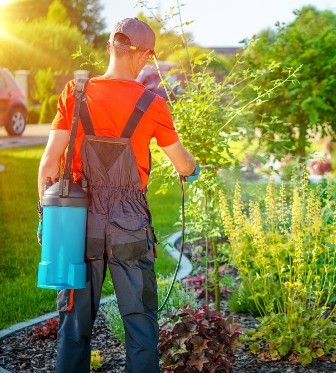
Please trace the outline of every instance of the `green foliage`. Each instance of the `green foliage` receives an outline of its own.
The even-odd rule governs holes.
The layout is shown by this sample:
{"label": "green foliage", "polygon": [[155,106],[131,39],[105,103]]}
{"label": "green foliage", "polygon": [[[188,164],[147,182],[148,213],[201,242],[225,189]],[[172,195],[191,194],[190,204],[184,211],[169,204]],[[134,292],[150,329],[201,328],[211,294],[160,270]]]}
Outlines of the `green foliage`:
{"label": "green foliage", "polygon": [[233,352],[239,345],[238,337],[240,333],[240,325],[233,322],[233,318],[226,318],[225,320],[219,312],[210,310],[205,306],[196,311],[186,307],[170,317],[169,320],[160,325],[160,336],[158,348],[164,372],[187,372],[223,371],[228,372],[232,370],[235,358]]}
{"label": "green foliage", "polygon": [[51,12],[53,17],[48,19],[54,22],[57,21],[57,23],[65,21],[68,25],[68,19],[70,19],[72,26],[76,27],[79,31],[85,37],[85,41],[91,42],[92,41],[101,34],[105,27],[105,22],[101,15],[103,8],[103,6],[99,0],[58,0],[56,5],[54,0],[15,0],[1,7],[0,22],[5,20],[10,23],[14,23],[18,21],[30,21],[45,18],[50,16]]}
{"label": "green foliage", "polygon": [[103,311],[105,314],[108,324],[109,327],[114,337],[118,340],[123,343],[125,343],[125,334],[123,322],[121,317],[116,299],[112,299],[104,308]]}
{"label": "green foliage", "polygon": [[[303,366],[310,364],[315,359],[322,358],[326,359],[335,349],[335,326],[331,319],[317,318],[315,312],[308,310],[302,316],[302,312],[289,315],[279,313],[266,316],[260,319],[260,324],[256,330],[251,330],[247,332],[248,338],[251,342],[261,340],[267,341],[266,347],[255,350],[253,344],[251,350],[254,353],[259,355],[259,358],[265,361],[280,360],[282,356],[287,356],[289,361],[293,364],[300,364]],[[286,327],[288,322],[290,322],[290,327]]]}
{"label": "green foliage", "polygon": [[3,20],[5,19],[10,22],[14,22],[18,20],[23,20],[28,21],[46,16],[49,6],[52,0],[39,0],[38,2],[35,0],[14,0],[16,1],[11,1],[1,7],[1,12],[0,16]]}
{"label": "green foliage", "polygon": [[169,26],[170,20],[175,17],[179,11],[178,7],[172,5],[167,13],[162,16],[157,8],[150,7],[147,0],[138,0],[137,5],[146,10],[146,15],[143,11],[139,13],[138,18],[149,24],[155,33],[156,35],[156,44],[155,49],[160,60],[168,60],[178,50],[185,50],[186,40],[190,39],[190,35],[184,33],[183,26],[179,23],[174,27]]}
{"label": "green foliage", "polygon": [[248,288],[240,284],[238,287],[229,298],[228,301],[228,308],[232,311],[236,313],[245,313],[243,312],[249,313],[256,316],[259,316],[259,312],[257,307],[253,301],[251,301],[251,294]]}
{"label": "green foliage", "polygon": [[[262,71],[253,72],[246,69],[243,76],[236,73],[235,69],[241,62],[238,55],[231,72],[219,83],[209,67],[217,61],[215,53],[200,53],[199,48],[187,48],[186,43],[187,38],[183,28],[184,24],[180,23],[180,45],[185,47],[183,63],[180,74],[185,77],[184,88],[169,102],[175,126],[184,145],[195,157],[202,168],[200,178],[187,188],[191,196],[187,201],[186,213],[187,219],[187,227],[191,236],[201,236],[205,238],[207,243],[206,257],[211,251],[215,267],[214,274],[214,282],[216,297],[216,309],[219,310],[219,287],[218,258],[220,247],[217,243],[222,231],[222,224],[219,218],[220,214],[218,207],[220,185],[217,175],[218,168],[225,168],[236,161],[230,150],[229,143],[240,140],[242,135],[239,118],[245,117],[251,112],[251,108],[256,106],[267,98],[269,94],[292,78],[293,73],[289,73],[281,80],[273,81],[272,87],[267,90],[258,89],[256,95],[250,99],[243,95],[244,90],[254,87],[260,76],[275,68],[273,64]],[[165,192],[174,173],[169,162],[162,162],[160,167],[154,169],[154,175],[164,181],[160,191]],[[180,17],[179,2],[176,10],[173,6],[170,16]],[[168,90],[169,84],[169,76],[163,80],[162,85]],[[138,1],[144,6],[147,1]],[[165,24],[167,19],[163,19],[161,24]],[[172,97],[169,91],[167,97]]]}
{"label": "green foliage", "polygon": [[79,29],[80,33],[84,36],[87,42],[91,42],[95,45],[96,38],[99,38],[99,35],[104,31],[105,25],[105,21],[101,14],[103,10],[103,6],[99,0],[70,0],[65,1],[63,0],[62,3],[64,5],[71,20],[71,24]]}
{"label": "green foliage", "polygon": [[33,105],[29,105],[28,110],[28,118],[27,123],[30,124],[34,124],[38,123],[40,116],[41,109],[40,106]]}
{"label": "green foliage", "polygon": [[57,109],[57,104],[59,95],[53,95],[49,97],[48,97],[43,101],[42,105],[39,119],[38,123],[51,123],[55,116]]}
{"label": "green foliage", "polygon": [[94,371],[100,369],[104,360],[104,359],[103,355],[102,357],[99,350],[92,350],[91,353],[90,365],[90,369]]}
{"label": "green foliage", "polygon": [[[245,307],[256,309],[261,317],[261,324],[253,334],[253,340],[263,339],[270,345],[269,349],[273,352],[272,357],[288,356],[291,360],[295,355],[303,366],[310,362],[309,358],[319,357],[323,348],[323,356],[329,353],[334,346],[332,342],[335,338],[335,329],[331,328],[336,309],[333,298],[336,288],[335,235],[336,221],[334,213],[331,221],[329,211],[322,207],[321,199],[313,188],[309,188],[306,175],[302,174],[298,181],[293,179],[289,195],[282,184],[279,193],[273,184],[269,183],[264,201],[264,209],[260,209],[260,203],[255,199],[243,204],[239,183],[237,184],[233,199],[232,208],[223,192],[221,198],[222,220],[231,245],[232,257],[241,277]],[[327,195],[323,201],[324,206],[330,206]]]}
{"label": "green foliage", "polygon": [[57,94],[53,95],[51,95],[48,102],[49,104],[51,117],[53,117],[50,119],[53,119],[56,113],[57,109],[57,102],[58,104],[59,95]]}
{"label": "green foliage", "polygon": [[[173,289],[165,307],[160,314],[160,319],[167,317],[173,312],[176,312],[176,309],[180,309],[187,305],[193,308],[197,308],[198,304],[196,298],[196,294],[186,289],[179,282],[175,282]],[[123,343],[125,342],[125,337],[123,324],[118,307],[117,302],[114,298],[107,305],[104,310],[110,328],[114,336]],[[158,291],[158,299],[159,307],[163,304],[171,284],[171,277],[165,277],[161,275],[157,275]]]}
{"label": "green foliage", "polygon": [[34,99],[41,104],[53,94],[55,89],[55,83],[54,74],[51,68],[40,70],[35,74],[34,80],[35,78],[35,87],[32,92],[31,94]]}
{"label": "green foliage", "polygon": [[36,73],[35,78],[35,87],[32,91],[31,96],[42,105],[39,118],[38,123],[50,123],[55,116],[58,97],[58,95],[53,95],[55,87],[55,82],[54,75],[51,69],[49,68],[45,70],[40,70]]}
{"label": "green foliage", "polygon": [[63,24],[69,26],[71,22],[68,16],[66,8],[62,4],[60,0],[53,0],[48,9],[47,18],[48,22],[52,22],[58,24]]}
{"label": "green foliage", "polygon": [[[272,64],[278,67],[261,76],[257,84],[260,89],[267,89],[272,85],[271,81],[281,79],[286,70],[299,69],[296,75],[297,80],[276,90],[268,100],[255,108],[254,113],[250,120],[253,127],[258,127],[261,132],[260,142],[270,151],[282,153],[290,152],[304,157],[311,140],[311,134],[320,124],[324,134],[331,131],[331,135],[335,137],[335,133],[331,129],[335,124],[336,99],[334,94],[336,83],[335,65],[336,61],[336,47],[335,43],[336,31],[336,14],[330,11],[319,11],[312,7],[305,7],[296,13],[296,19],[286,26],[278,25],[277,30],[265,30],[258,35],[256,40],[245,47],[243,62],[240,66],[242,70],[249,69],[256,71],[263,69]],[[249,137],[253,137],[252,131]]]}
{"label": "green foliage", "polygon": [[33,73],[38,70],[51,68],[54,72],[61,72],[65,73],[80,68],[80,62],[71,58],[71,56],[80,45],[87,55],[92,52],[91,46],[85,43],[85,39],[76,27],[62,24],[56,24],[45,19],[37,19],[29,22],[23,21],[17,21],[12,23],[6,22],[1,23],[3,31],[0,35],[0,42],[2,49],[6,53],[0,53],[0,65],[7,66],[10,70],[25,69],[29,70]]}
{"label": "green foliage", "polygon": [[38,198],[36,183],[37,183],[37,170],[44,147],[40,146],[22,149],[18,148],[12,149],[2,149],[0,153],[1,163],[6,169],[0,173],[0,258],[0,285],[1,289],[0,296],[1,311],[0,316],[0,328],[18,323],[48,312],[54,311],[56,307],[56,291],[36,288],[37,274],[37,268],[40,258],[40,248],[36,239],[36,232],[38,221],[36,206]]}

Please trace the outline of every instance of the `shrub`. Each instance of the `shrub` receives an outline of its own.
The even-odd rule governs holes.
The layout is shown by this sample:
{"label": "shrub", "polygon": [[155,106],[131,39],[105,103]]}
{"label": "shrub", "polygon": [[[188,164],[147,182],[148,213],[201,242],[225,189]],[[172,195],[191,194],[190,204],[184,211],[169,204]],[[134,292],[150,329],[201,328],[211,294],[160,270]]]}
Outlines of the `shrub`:
{"label": "shrub", "polygon": [[171,316],[170,320],[161,325],[160,338],[158,347],[164,372],[216,372],[231,371],[234,363],[234,356],[233,352],[239,344],[240,325],[233,322],[232,318],[223,319],[220,312],[210,310],[205,306],[199,310],[195,311],[188,307],[184,308],[180,313]]}
{"label": "shrub", "polygon": [[[191,291],[183,286],[180,282],[175,282],[173,289],[167,302],[165,308],[161,311],[160,317],[163,317],[167,314],[171,314],[171,312],[176,312],[176,309],[180,309],[187,305],[193,308],[198,307],[197,295],[195,291]],[[158,297],[159,307],[163,304],[171,284],[171,278],[162,276],[159,275],[157,279],[158,287]]]}
{"label": "shrub", "polygon": [[53,95],[48,98],[49,99],[44,100],[42,106],[39,119],[39,123],[50,123],[54,119],[57,109],[57,103],[59,95]]}
{"label": "shrub", "polygon": [[125,335],[123,321],[122,321],[118,306],[117,301],[116,299],[112,299],[104,308],[104,313],[105,313],[108,324],[109,327],[113,334],[120,342],[125,343]]}
{"label": "shrub", "polygon": [[59,323],[59,319],[55,317],[56,318],[46,320],[46,324],[39,325],[34,327],[33,332],[31,336],[34,339],[57,339],[57,335]]}
{"label": "shrub", "polygon": [[242,284],[240,284],[233,294],[229,297],[228,302],[228,308],[232,311],[237,313],[246,312],[259,317],[259,313],[258,309],[253,301],[251,301],[251,294],[248,288],[246,287]]}
{"label": "shrub", "polygon": [[27,123],[32,124],[37,124],[39,121],[40,113],[41,109],[40,106],[29,106],[28,109],[28,118]]}
{"label": "shrub", "polygon": [[95,371],[100,369],[104,360],[104,359],[103,355],[102,357],[99,350],[93,350],[92,352],[91,350],[90,368],[90,369]]}
{"label": "shrub", "polygon": [[[163,319],[172,312],[176,312],[176,309],[180,309],[188,304],[192,307],[197,307],[198,305],[196,297],[196,293],[184,288],[179,282],[176,282],[165,307],[159,315],[160,318]],[[106,317],[108,321],[108,324],[114,336],[123,343],[125,342],[124,328],[116,300],[114,298],[106,305],[105,310]],[[168,277],[158,276],[157,282],[158,284],[158,298],[159,306],[162,305],[167,294],[171,283],[171,278]]]}
{"label": "shrub", "polygon": [[249,294],[249,299],[262,317],[260,326],[252,334],[254,340],[261,339],[267,342],[266,349],[274,357],[288,356],[291,361],[297,360],[303,365],[310,363],[313,358],[321,357],[325,358],[332,350],[335,338],[334,327],[332,322],[336,308],[332,301],[336,286],[335,282],[336,274],[335,258],[336,236],[335,231],[336,227],[335,212],[330,222],[330,213],[322,208],[321,200],[313,188],[309,188],[306,175],[302,175],[299,181],[292,181],[290,199],[283,184],[280,188],[280,193],[276,192],[275,187],[271,182],[268,186],[265,199],[265,211],[262,212],[257,201],[250,201],[248,206],[243,205],[239,183],[237,184],[231,213],[227,198],[222,194],[221,198],[222,218],[231,246],[233,260],[239,271],[245,291]]}

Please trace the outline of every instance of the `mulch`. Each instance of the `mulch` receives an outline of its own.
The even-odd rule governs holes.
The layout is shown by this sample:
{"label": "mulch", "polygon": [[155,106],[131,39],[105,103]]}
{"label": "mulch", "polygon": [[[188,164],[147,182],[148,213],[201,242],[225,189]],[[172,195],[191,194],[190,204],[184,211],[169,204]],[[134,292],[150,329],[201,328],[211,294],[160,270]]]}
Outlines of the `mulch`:
{"label": "mulch", "polygon": [[[54,367],[56,355],[56,339],[50,339],[41,340],[31,338],[35,327],[30,327],[27,329],[19,332],[0,341],[0,367],[1,367],[13,373],[28,373],[45,372],[49,373],[54,372]],[[329,373],[336,372],[336,364],[329,361],[316,360],[311,364],[305,367],[298,365],[292,365],[287,361],[282,360],[278,361],[265,362],[258,360],[256,356],[251,353],[247,344],[242,344],[235,352],[236,360],[233,373]],[[99,350],[104,359],[102,366],[97,372],[115,373],[124,372],[125,356],[125,349],[124,345],[115,339],[108,327],[104,312],[100,309],[93,329],[92,350]],[[221,310],[224,316],[230,316],[242,325],[242,331],[255,327],[258,322],[254,317],[248,314],[235,314],[228,310],[225,294],[221,303]],[[186,253],[190,252],[190,248],[186,247]]]}
{"label": "mulch", "polygon": [[[28,373],[45,372],[49,373],[54,372],[54,367],[56,355],[56,340],[45,339],[47,340],[32,339],[32,334],[35,327],[29,327],[28,329],[17,333],[0,341],[0,366],[13,373]],[[306,367],[292,365],[286,361],[261,362],[249,350],[248,345],[242,345],[235,351],[236,361],[233,373],[328,373],[336,372],[336,364],[328,361],[315,361]],[[93,333],[92,346],[92,350],[99,350],[104,359],[102,367],[95,372],[115,373],[124,372],[125,356],[125,350],[124,345],[119,342],[114,338],[109,329],[103,313],[100,311],[96,320]],[[256,326],[257,322],[252,315],[233,314],[226,309],[222,311],[226,317],[229,314],[242,324],[243,330]]]}

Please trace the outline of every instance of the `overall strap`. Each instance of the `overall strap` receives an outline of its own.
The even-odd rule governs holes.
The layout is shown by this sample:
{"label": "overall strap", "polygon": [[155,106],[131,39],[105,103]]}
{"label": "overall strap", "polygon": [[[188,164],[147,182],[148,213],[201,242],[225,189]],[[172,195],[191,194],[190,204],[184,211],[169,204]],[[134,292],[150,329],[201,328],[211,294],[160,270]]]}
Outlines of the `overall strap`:
{"label": "overall strap", "polygon": [[[154,99],[156,95],[155,93],[146,89],[138,100],[134,109],[130,116],[120,137],[123,138],[131,138],[136,128],[142,117]],[[83,127],[84,131],[86,135],[95,135],[91,118],[90,117],[87,105],[85,98],[85,92],[80,109],[80,117]],[[149,149],[149,165],[148,176],[151,169],[151,153]]]}
{"label": "overall strap", "polygon": [[[133,134],[137,126],[143,115],[150,105],[155,98],[156,94],[146,89],[141,96],[137,102],[135,108],[132,113],[126,124],[124,129],[120,137],[123,138],[130,138]],[[83,127],[84,131],[86,135],[95,135],[91,117],[90,117],[86,101],[85,96],[80,109],[80,117]]]}
{"label": "overall strap", "polygon": [[86,99],[86,94],[80,109],[80,117],[83,128],[86,135],[95,135],[94,129],[88,109],[87,103],[85,97]]}
{"label": "overall strap", "polygon": [[63,173],[60,178],[60,186],[59,195],[63,197],[67,197],[69,192],[70,170],[73,154],[78,124],[79,114],[82,103],[85,97],[85,89],[89,79],[80,78],[76,81],[75,90],[74,88],[75,105],[71,129],[70,137],[66,159]]}
{"label": "overall strap", "polygon": [[143,115],[146,111],[154,99],[156,95],[155,93],[151,91],[146,89],[141,96],[137,102],[135,108],[132,113],[126,124],[126,125],[120,137],[123,138],[130,138],[133,134],[137,126]]}
{"label": "overall strap", "polygon": [[[125,127],[120,137],[130,138],[134,132],[139,122],[146,111],[154,99],[156,95],[155,93],[147,89],[145,90],[137,102],[136,106],[127,122]],[[149,149],[149,168],[147,173],[149,177],[151,171],[152,161],[151,151]]]}

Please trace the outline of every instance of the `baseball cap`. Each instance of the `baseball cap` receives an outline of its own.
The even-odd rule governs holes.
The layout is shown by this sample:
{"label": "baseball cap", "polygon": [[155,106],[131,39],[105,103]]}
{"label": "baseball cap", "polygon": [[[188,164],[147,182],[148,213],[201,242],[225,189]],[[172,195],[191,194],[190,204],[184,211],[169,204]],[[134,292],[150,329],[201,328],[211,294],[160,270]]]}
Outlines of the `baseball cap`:
{"label": "baseball cap", "polygon": [[[112,30],[110,39],[113,45],[118,48],[127,49],[137,51],[144,51],[150,49],[154,54],[155,40],[155,35],[153,31],[149,25],[135,17],[136,18],[127,18],[120,21],[114,26]],[[121,45],[114,42],[114,38],[117,33],[123,34],[130,39],[131,45]]]}

